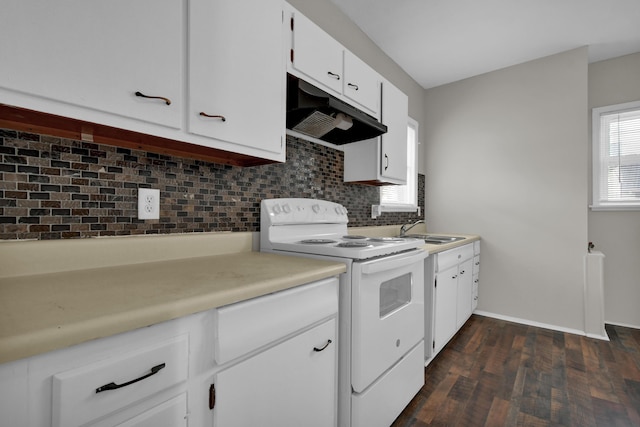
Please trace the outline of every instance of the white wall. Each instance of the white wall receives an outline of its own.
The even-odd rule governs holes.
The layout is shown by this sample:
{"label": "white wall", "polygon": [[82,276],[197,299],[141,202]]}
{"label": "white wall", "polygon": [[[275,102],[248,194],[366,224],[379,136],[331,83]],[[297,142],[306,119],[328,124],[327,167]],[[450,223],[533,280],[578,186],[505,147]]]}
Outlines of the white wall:
{"label": "white wall", "polygon": [[503,317],[547,325],[566,330],[583,331],[583,260],[587,246],[587,206],[588,202],[587,171],[588,156],[587,81],[587,48],[581,48],[428,90],[425,94],[424,140],[426,147],[426,214],[428,230],[436,232],[457,232],[479,234],[482,238],[479,302],[479,310]]}
{"label": "white wall", "polygon": [[[640,211],[618,211],[614,212],[590,211],[588,215],[589,227],[589,238],[604,255],[605,322],[624,325],[640,328]],[[589,108],[598,107],[640,100],[640,53],[635,54],[596,63],[589,65]],[[591,183],[589,179],[589,188],[591,193]]]}

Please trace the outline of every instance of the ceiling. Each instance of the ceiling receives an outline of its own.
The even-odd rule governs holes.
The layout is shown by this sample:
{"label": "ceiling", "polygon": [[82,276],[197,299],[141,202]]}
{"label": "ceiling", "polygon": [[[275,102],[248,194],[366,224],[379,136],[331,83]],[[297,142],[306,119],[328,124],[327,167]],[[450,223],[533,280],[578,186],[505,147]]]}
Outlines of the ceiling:
{"label": "ceiling", "polygon": [[589,46],[589,63],[640,51],[640,0],[331,0],[391,58],[425,89],[437,86],[583,46]]}

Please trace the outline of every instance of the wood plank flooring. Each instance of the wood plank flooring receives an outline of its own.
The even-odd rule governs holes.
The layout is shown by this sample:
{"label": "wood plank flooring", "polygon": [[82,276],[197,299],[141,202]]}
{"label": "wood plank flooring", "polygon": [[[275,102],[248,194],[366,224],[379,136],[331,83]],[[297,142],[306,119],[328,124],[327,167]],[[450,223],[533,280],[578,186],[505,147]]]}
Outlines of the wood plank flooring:
{"label": "wood plank flooring", "polygon": [[605,326],[611,342],[473,315],[452,340],[425,370],[425,385],[391,427],[460,426],[532,426],[577,426],[581,427],[640,426],[640,330],[609,325]]}

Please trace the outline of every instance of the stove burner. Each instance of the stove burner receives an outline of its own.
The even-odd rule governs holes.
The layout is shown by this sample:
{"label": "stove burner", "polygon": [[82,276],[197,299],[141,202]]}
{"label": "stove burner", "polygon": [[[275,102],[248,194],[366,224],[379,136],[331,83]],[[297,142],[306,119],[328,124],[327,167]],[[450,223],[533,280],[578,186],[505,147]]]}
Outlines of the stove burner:
{"label": "stove burner", "polygon": [[306,239],[301,241],[300,242],[300,243],[305,244],[328,244],[337,242],[335,240],[327,239]]}
{"label": "stove burner", "polygon": [[365,242],[355,241],[351,241],[353,242],[343,242],[338,244],[337,247],[348,248],[360,248],[367,247],[371,246],[371,245]]}
{"label": "stove burner", "polygon": [[358,235],[346,235],[341,238],[345,239],[356,240],[367,239],[367,237],[366,236]]}
{"label": "stove burner", "polygon": [[405,240],[404,238],[388,237],[373,237],[368,240],[370,240],[376,242],[384,242],[389,243],[400,242],[404,242]]}

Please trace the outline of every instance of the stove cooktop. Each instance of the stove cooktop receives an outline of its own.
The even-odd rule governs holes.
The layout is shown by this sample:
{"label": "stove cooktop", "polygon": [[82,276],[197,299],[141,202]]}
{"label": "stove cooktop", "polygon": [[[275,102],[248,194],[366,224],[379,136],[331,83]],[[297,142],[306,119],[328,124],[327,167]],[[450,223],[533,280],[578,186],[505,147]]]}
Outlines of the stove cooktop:
{"label": "stove cooktop", "polygon": [[348,234],[348,220],[346,208],[339,204],[325,200],[294,198],[285,198],[281,199],[264,199],[261,203],[261,218],[260,247],[262,251],[277,251],[355,259],[368,259],[416,249],[424,245],[424,240],[414,238],[372,237]]}
{"label": "stove cooktop", "polygon": [[342,235],[329,237],[315,238],[291,239],[284,241],[271,241],[270,245],[273,250],[299,253],[330,256],[354,259],[364,259],[382,256],[410,250],[416,249],[424,245],[424,241],[418,239],[408,238],[391,238]]}

